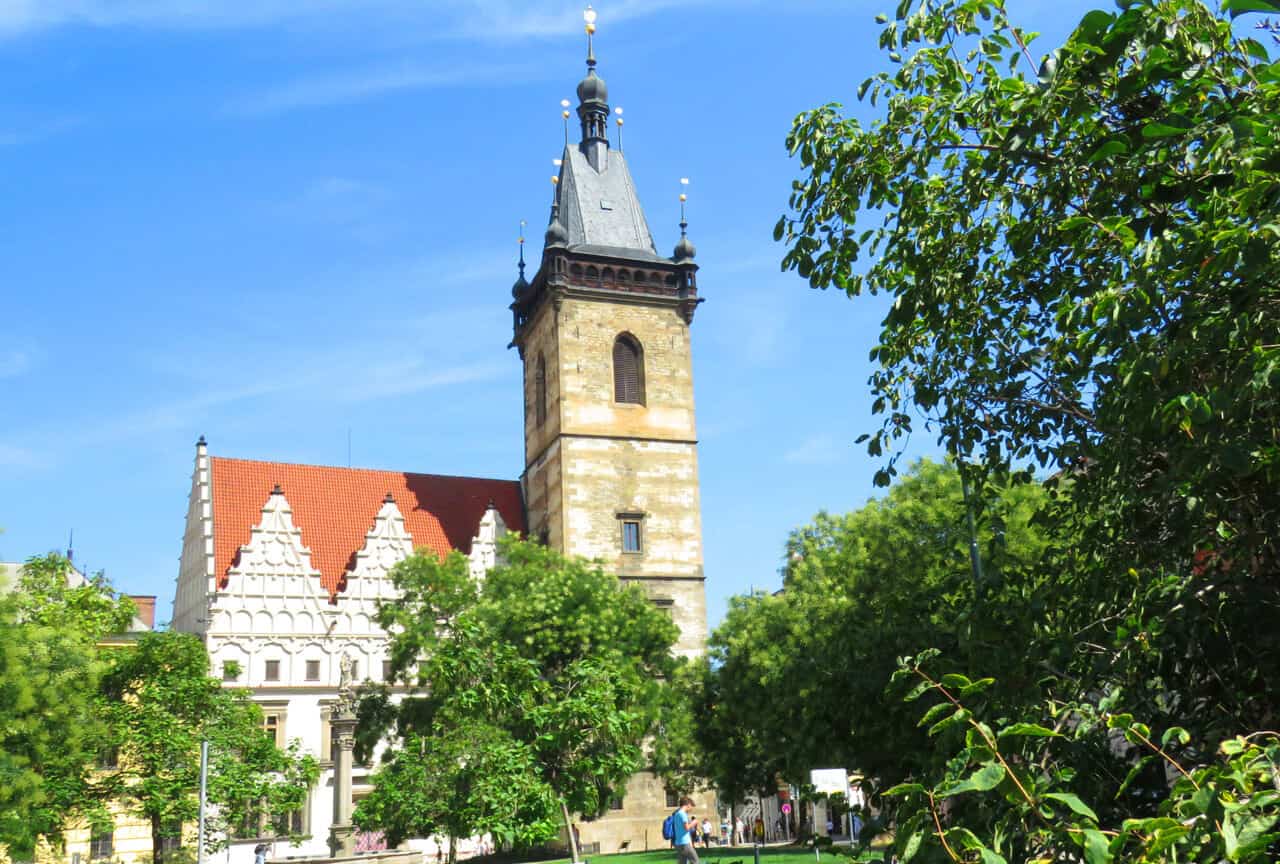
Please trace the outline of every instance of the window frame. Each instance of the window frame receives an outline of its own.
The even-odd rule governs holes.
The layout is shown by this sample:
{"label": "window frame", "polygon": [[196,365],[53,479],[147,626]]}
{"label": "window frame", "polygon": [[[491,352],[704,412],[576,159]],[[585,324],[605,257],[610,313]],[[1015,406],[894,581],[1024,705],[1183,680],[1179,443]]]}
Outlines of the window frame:
{"label": "window frame", "polygon": [[545,354],[539,353],[536,359],[534,381],[535,420],[537,426],[541,426],[547,421],[548,413],[548,387]]}
{"label": "window frame", "polygon": [[[620,550],[622,554],[639,556],[645,553],[645,532],[644,527],[645,513],[636,511],[621,511],[616,513],[619,524],[619,532]],[[628,526],[634,526],[635,548],[628,548]]]}
{"label": "window frame", "polygon": [[[89,861],[108,860],[114,857],[114,823],[104,831],[91,827],[89,842]],[[105,851],[102,847],[105,843]]]}
{"label": "window frame", "polygon": [[264,659],[264,682],[277,683],[281,681],[281,661],[278,659]]}
{"label": "window frame", "polygon": [[[644,350],[642,343],[631,332],[622,332],[615,337],[611,352],[611,364],[613,383],[613,392],[612,401],[615,406],[629,405],[646,406],[646,396]],[[620,367],[619,347],[630,353],[634,364],[634,382],[628,382],[622,377],[626,371]],[[627,398],[627,387],[629,383],[635,386],[635,399]],[[625,398],[618,398],[621,394]]]}
{"label": "window frame", "polygon": [[[319,682],[321,679],[321,661],[317,659],[304,659],[304,680],[308,682]],[[314,675],[312,671],[314,667]]]}

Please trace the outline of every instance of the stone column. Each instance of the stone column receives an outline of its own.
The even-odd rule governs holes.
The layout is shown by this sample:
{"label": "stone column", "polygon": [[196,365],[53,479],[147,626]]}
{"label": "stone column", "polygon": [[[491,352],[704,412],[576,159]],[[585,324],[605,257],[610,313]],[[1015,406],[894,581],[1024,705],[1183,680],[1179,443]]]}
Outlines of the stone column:
{"label": "stone column", "polygon": [[356,831],[351,822],[352,802],[352,775],[354,739],[356,724],[356,701],[351,679],[351,660],[344,655],[341,662],[341,674],[338,698],[331,708],[330,722],[332,738],[331,751],[334,770],[333,789],[334,793],[332,821],[329,842],[331,857],[350,857],[355,855]]}

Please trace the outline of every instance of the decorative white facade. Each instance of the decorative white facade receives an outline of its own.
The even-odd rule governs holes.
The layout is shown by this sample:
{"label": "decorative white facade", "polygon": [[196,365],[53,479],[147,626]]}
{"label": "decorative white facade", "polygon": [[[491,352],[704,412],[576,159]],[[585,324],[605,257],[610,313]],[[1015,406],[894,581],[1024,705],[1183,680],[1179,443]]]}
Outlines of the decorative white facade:
{"label": "decorative white facade", "polygon": [[[310,839],[296,847],[279,841],[270,857],[326,856],[333,809],[333,767],[330,750],[329,707],[337,700],[343,655],[352,660],[355,681],[385,681],[388,639],[377,623],[377,603],[397,596],[388,571],[414,551],[415,544],[396,499],[388,492],[370,523],[361,548],[356,551],[336,590],[326,589],[322,572],[314,563],[305,523],[295,518],[287,489],[276,486],[261,503],[260,515],[231,565],[220,575],[215,550],[215,491],[212,482],[211,460],[203,440],[198,444],[175,604],[174,629],[202,635],[210,653],[212,674],[222,676],[229,686],[249,687],[281,744],[295,741],[321,761],[322,775],[303,812],[293,820]],[[476,523],[469,553],[472,574],[479,578],[496,562],[496,542],[508,531],[502,515],[491,502]],[[215,857],[236,864],[248,864],[259,836],[238,839]],[[370,766],[355,766],[353,788],[356,799],[369,790]],[[367,847],[377,838],[361,838]]]}

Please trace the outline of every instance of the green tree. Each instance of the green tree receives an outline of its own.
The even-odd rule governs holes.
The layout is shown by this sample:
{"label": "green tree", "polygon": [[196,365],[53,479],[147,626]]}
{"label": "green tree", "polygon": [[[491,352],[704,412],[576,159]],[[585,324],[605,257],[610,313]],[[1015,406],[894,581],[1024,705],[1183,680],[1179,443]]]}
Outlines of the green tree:
{"label": "green tree", "polygon": [[210,676],[209,656],[200,638],[172,631],[144,633],[135,646],[111,652],[111,665],[102,682],[98,713],[108,727],[104,741],[118,750],[117,768],[101,777],[96,794],[101,799],[118,801],[151,825],[154,861],[163,862],[165,837],[180,836],[181,825],[197,820],[201,740],[209,741],[208,798],[217,808],[222,827],[233,832],[260,819],[272,821],[302,806],[320,771],[314,757],[299,754],[296,744],[283,751],[263,725],[263,713],[244,690],[226,689],[219,679]]}
{"label": "green tree", "polygon": [[[998,0],[904,0],[880,37],[893,69],[870,78],[859,91],[880,115],[869,126],[832,104],[799,116],[788,142],[806,170],[776,231],[790,246],[784,262],[818,287],[892,295],[870,383],[883,424],[867,444],[873,456],[886,453],[923,418],[951,453],[962,455],[977,475],[1038,466],[1070,478],[1053,520],[1069,532],[1056,570],[1066,574],[1061,628],[1086,645],[1065,671],[1073,690],[1124,685],[1154,723],[1179,721],[1209,751],[1220,736],[1267,724],[1280,710],[1280,633],[1259,610],[1280,608],[1280,438],[1280,231],[1276,203],[1280,147],[1280,75],[1262,43],[1235,35],[1230,20],[1196,0],[1123,0],[1116,11],[1090,11],[1063,45],[1041,56]],[[1227,0],[1224,10],[1277,10],[1274,0]],[[892,457],[878,479],[886,483],[895,470]]]}
{"label": "green tree", "polygon": [[924,461],[916,464],[884,497],[844,516],[820,513],[812,523],[793,532],[788,542],[783,592],[734,598],[724,621],[712,635],[702,703],[696,711],[704,743],[714,754],[710,774],[726,792],[765,786],[776,772],[791,778],[805,778],[812,767],[850,766],[893,784],[928,762],[928,739],[905,708],[883,700],[883,691],[903,655],[931,646],[961,670],[1003,675],[1004,686],[995,693],[1009,706],[1040,700],[1037,680],[1048,672],[1031,647],[1042,598],[1035,575],[1047,542],[1033,519],[1048,495],[1038,487],[1017,483],[996,489],[986,505],[977,540],[984,563],[982,583],[976,583],[969,556],[970,537],[959,475],[954,466]]}
{"label": "green tree", "polygon": [[[394,728],[383,780],[357,814],[358,825],[392,828],[398,812],[467,815],[467,819],[446,825],[451,837],[487,831],[522,842],[546,838],[552,826],[544,807],[557,807],[576,860],[577,850],[571,829],[573,813],[590,819],[603,812],[628,777],[645,764],[642,743],[660,715],[662,680],[674,669],[670,651],[678,631],[636,588],[627,588],[595,565],[562,556],[549,548],[510,537],[502,541],[500,562],[478,587],[469,580],[467,560],[457,553],[440,560],[429,554],[414,555],[391,571],[402,596],[381,606],[379,620],[392,634],[393,675],[422,690],[393,706],[382,689],[370,689],[362,700],[362,748]],[[429,772],[423,747],[431,740],[456,749],[474,748],[469,759],[529,771],[515,798],[496,804],[480,786],[471,785],[463,798],[434,782],[413,785],[413,807],[382,788],[394,775],[426,777]],[[445,824],[441,815],[419,821],[412,831]],[[481,723],[486,733],[471,735],[470,722]]]}
{"label": "green tree", "polygon": [[101,748],[104,725],[94,710],[94,695],[105,666],[98,644],[102,639],[126,629],[135,609],[130,601],[115,594],[100,575],[80,583],[67,559],[57,554],[27,560],[15,585],[0,593],[0,842],[15,856],[29,857],[41,835],[58,843],[68,816],[104,816],[87,795],[87,786]]}

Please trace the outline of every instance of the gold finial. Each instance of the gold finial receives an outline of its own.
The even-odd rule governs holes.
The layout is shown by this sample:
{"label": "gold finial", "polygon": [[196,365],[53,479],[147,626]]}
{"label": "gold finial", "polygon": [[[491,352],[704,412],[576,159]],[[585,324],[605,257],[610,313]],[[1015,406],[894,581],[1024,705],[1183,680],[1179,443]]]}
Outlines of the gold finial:
{"label": "gold finial", "polygon": [[562,110],[562,116],[564,127],[564,132],[565,146],[568,147],[569,139],[568,120],[570,116],[570,112],[569,109],[570,103],[568,99],[562,99],[560,103]]}
{"label": "gold finial", "polygon": [[682,190],[679,196],[679,200],[681,205],[681,221],[682,235],[686,225],[685,204],[687,200],[687,195],[684,189],[689,185],[689,179],[683,176],[679,181],[682,187]]}
{"label": "gold finial", "polygon": [[518,241],[522,246],[525,241],[524,230],[526,226],[526,220],[521,219],[519,223],[519,236]]}
{"label": "gold finial", "polygon": [[552,175],[550,179],[553,185],[554,184],[558,184],[560,178],[556,175]]}
{"label": "gold finial", "polygon": [[590,4],[584,9],[583,17],[585,24],[585,30],[588,35],[594,34],[595,30],[595,23],[597,18],[597,14]]}

